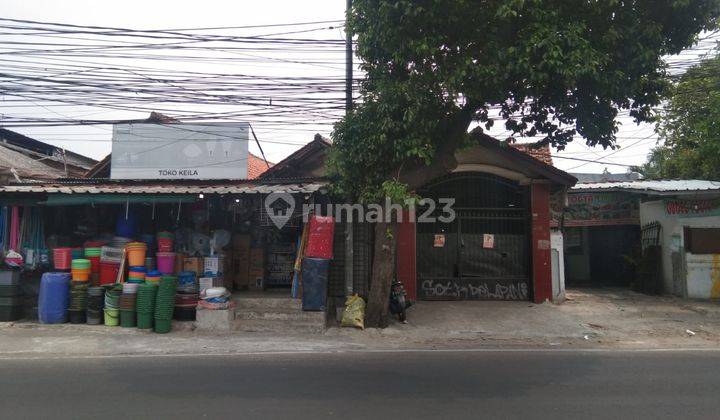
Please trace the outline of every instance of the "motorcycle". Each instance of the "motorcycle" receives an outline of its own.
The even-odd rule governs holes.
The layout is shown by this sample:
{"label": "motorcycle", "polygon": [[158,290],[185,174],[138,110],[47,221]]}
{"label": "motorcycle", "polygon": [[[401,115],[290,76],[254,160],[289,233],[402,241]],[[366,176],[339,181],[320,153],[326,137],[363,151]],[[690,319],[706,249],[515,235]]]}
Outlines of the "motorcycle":
{"label": "motorcycle", "polygon": [[389,309],[390,313],[397,315],[400,322],[403,323],[407,323],[406,316],[406,309],[410,307],[413,304],[407,298],[407,294],[401,281],[394,279],[391,286]]}

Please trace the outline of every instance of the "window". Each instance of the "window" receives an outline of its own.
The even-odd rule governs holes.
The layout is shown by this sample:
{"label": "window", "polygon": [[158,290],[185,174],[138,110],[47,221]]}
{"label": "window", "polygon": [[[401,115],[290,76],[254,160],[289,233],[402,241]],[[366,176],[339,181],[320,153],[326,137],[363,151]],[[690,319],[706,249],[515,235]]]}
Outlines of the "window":
{"label": "window", "polygon": [[696,228],[684,227],[684,239],[685,251],[695,254],[713,254],[720,253],[720,228]]}

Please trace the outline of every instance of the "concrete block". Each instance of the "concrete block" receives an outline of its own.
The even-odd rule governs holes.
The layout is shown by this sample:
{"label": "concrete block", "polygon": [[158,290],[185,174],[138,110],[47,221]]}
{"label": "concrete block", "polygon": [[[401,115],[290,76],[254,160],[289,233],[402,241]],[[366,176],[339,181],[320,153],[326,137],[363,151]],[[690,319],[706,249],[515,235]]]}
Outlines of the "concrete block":
{"label": "concrete block", "polygon": [[214,310],[198,308],[196,318],[196,329],[199,331],[230,331],[234,320],[234,309],[220,310]]}

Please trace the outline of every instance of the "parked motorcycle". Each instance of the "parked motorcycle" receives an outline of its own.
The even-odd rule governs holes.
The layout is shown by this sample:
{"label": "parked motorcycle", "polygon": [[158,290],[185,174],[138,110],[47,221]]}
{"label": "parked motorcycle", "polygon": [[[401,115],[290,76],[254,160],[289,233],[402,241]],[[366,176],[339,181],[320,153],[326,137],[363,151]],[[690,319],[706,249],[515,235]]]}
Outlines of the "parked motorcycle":
{"label": "parked motorcycle", "polygon": [[407,294],[401,281],[395,279],[392,283],[390,296],[389,309],[390,313],[397,315],[400,322],[407,323],[406,316],[406,309],[408,308],[413,304],[407,298]]}

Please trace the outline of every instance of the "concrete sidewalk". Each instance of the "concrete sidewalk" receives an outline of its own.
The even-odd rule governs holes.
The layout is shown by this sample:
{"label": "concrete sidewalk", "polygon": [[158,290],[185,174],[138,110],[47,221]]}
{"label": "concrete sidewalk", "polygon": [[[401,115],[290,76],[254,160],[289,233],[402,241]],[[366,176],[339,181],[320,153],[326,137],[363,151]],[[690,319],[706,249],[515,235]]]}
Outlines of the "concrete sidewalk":
{"label": "concrete sidewalk", "polygon": [[384,330],[372,329],[360,330],[334,327],[321,334],[265,333],[234,332],[222,333],[203,333],[181,328],[164,335],[135,329],[84,325],[43,325],[28,322],[0,323],[0,357],[82,356],[261,353],[268,352],[327,352],[418,349],[509,348],[595,348],[644,349],[667,348],[720,348],[720,305],[713,302],[684,300],[670,297],[647,296],[620,289],[596,290],[568,290],[568,301],[558,305],[548,303],[539,305],[526,302],[420,302],[409,310],[409,324],[393,323]]}

